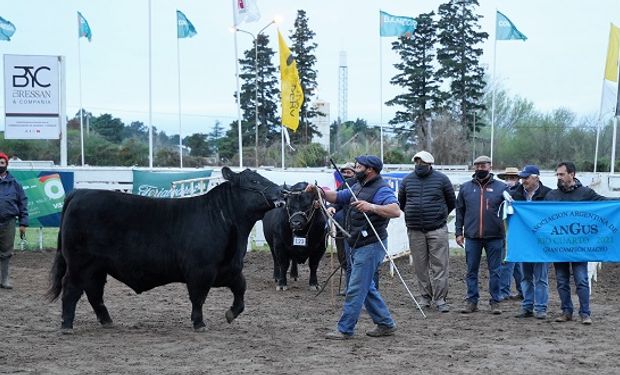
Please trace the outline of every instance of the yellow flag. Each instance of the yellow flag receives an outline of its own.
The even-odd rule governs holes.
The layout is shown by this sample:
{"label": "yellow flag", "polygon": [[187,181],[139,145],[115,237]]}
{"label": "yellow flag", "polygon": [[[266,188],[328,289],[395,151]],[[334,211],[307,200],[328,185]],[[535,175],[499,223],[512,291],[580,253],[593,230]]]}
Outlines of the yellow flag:
{"label": "yellow flag", "polygon": [[606,64],[605,71],[605,80],[613,82],[618,82],[619,66],[620,36],[620,28],[616,26],[612,22],[611,26]]}
{"label": "yellow flag", "polygon": [[280,32],[278,32],[280,59],[281,85],[282,119],[282,124],[295,132],[299,125],[299,113],[304,100],[304,96],[300,81],[296,63]]}

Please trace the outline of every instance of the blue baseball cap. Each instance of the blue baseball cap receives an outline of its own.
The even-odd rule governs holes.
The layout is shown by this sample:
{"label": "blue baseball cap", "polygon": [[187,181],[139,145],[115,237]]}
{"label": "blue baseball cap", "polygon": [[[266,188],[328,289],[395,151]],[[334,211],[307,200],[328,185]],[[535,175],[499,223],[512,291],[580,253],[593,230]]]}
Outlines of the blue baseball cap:
{"label": "blue baseball cap", "polygon": [[527,165],[523,168],[524,169],[517,174],[521,178],[527,178],[532,175],[538,176],[540,173],[539,168],[535,165]]}
{"label": "blue baseball cap", "polygon": [[362,155],[355,158],[356,162],[367,167],[372,168],[378,173],[382,170],[383,166],[383,163],[380,158],[374,155]]}

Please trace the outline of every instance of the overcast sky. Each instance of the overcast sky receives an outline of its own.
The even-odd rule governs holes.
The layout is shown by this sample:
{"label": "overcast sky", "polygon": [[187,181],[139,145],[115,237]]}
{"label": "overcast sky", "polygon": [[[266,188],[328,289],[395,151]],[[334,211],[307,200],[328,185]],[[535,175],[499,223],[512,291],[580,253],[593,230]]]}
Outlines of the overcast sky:
{"label": "overcast sky", "polygon": [[[135,120],[148,121],[148,0],[19,0],[1,0],[0,16],[12,22],[18,28],[11,42],[0,42],[1,53],[17,54],[62,55],[66,57],[67,111],[72,116],[79,107],[78,82],[78,45],[76,12],[80,10],[91,26],[93,37],[91,44],[81,38],[82,92],[83,107],[95,114],[111,113],[128,123]],[[497,46],[497,80],[513,94],[528,98],[542,111],[564,107],[584,116],[598,113],[610,22],[620,25],[620,0],[570,0],[554,1],[532,0],[481,0],[482,29],[491,35],[484,45],[483,65],[492,68],[496,9],[501,11],[528,37],[527,41],[498,41]],[[232,0],[152,0],[153,48],[153,96],[154,126],[171,134],[178,134],[176,9],[183,11],[199,32],[194,38],[180,40],[183,126],[183,133],[208,132],[217,119],[226,125],[236,118],[235,87],[234,35],[229,30],[232,23]],[[260,21],[239,25],[254,34],[278,15],[282,20],[279,28],[288,39],[298,9],[306,9],[310,28],[316,33],[319,97],[331,104],[331,120],[338,116],[338,64],[340,50],[348,54],[348,119],[363,118],[377,125],[381,118],[380,82],[383,81],[383,102],[400,92],[389,84],[389,80],[396,72],[392,66],[397,57],[390,47],[393,38],[379,38],[379,9],[395,15],[414,16],[424,12],[436,11],[442,1],[418,0],[362,1],[324,0],[257,0],[261,15]],[[239,54],[252,46],[251,36],[238,34]],[[272,48],[277,51],[276,27],[272,26],[264,32],[270,37]],[[383,121],[388,122],[394,109],[383,107]],[[383,63],[380,70],[380,49]]]}

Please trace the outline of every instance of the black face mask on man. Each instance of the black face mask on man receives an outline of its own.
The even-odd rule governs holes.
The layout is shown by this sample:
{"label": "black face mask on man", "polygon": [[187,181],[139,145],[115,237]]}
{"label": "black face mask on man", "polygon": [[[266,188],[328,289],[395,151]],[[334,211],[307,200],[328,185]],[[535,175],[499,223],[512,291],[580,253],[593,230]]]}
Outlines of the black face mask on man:
{"label": "black face mask on man", "polygon": [[487,170],[477,170],[476,169],[475,174],[476,179],[481,180],[483,180],[487,178],[490,172]]}
{"label": "black face mask on man", "polygon": [[429,172],[430,170],[430,165],[416,165],[415,167],[415,171],[417,175],[423,175]]}
{"label": "black face mask on man", "polygon": [[0,174],[2,174],[6,172],[7,170],[7,166],[0,166]]}
{"label": "black face mask on man", "polygon": [[363,183],[366,178],[366,172],[364,171],[359,171],[355,173],[355,175],[356,179],[361,183]]}

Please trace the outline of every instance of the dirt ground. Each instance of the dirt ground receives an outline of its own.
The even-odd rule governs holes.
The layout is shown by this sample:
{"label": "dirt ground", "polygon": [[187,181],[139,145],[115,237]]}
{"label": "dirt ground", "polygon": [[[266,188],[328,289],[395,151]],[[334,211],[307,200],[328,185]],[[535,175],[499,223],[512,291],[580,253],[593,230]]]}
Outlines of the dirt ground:
{"label": "dirt ground", "polygon": [[[226,323],[224,313],[233,301],[229,289],[212,289],[205,305],[206,332],[196,333],[191,329],[189,300],[184,285],[176,284],[161,287],[139,295],[115,280],[109,279],[104,298],[116,326],[111,329],[101,328],[84,296],[78,304],[74,335],[59,335],[60,302],[48,303],[43,298],[54,252],[18,252],[13,259],[13,290],[0,290],[0,374],[238,374],[242,373],[307,374],[444,373],[459,374],[476,373],[617,374],[620,361],[618,330],[620,326],[620,264],[605,264],[593,289],[591,302],[594,324],[588,328],[578,322],[560,323],[532,319],[520,320],[513,318],[519,307],[518,302],[503,302],[504,315],[488,314],[488,306],[481,304],[481,312],[469,315],[458,314],[464,293],[464,257],[451,257],[450,300],[453,310],[445,315],[429,309],[425,320],[416,309],[398,278],[390,277],[384,265],[381,283],[381,290],[397,322],[398,330],[396,336],[385,338],[369,338],[363,333],[373,325],[367,314],[362,312],[355,339],[345,341],[324,340],[325,333],[335,328],[343,298],[336,295],[337,281],[316,299],[307,286],[308,274],[307,265],[300,266],[300,281],[289,281],[289,291],[277,292],[271,279],[272,265],[270,253],[248,253],[244,270],[248,283],[245,312],[231,324]],[[405,258],[396,261],[406,282],[415,291],[412,270]],[[553,319],[560,308],[551,271],[550,310]],[[321,264],[319,279],[323,283],[329,274],[332,260],[328,255]],[[482,273],[482,297],[487,298],[487,275]]]}

